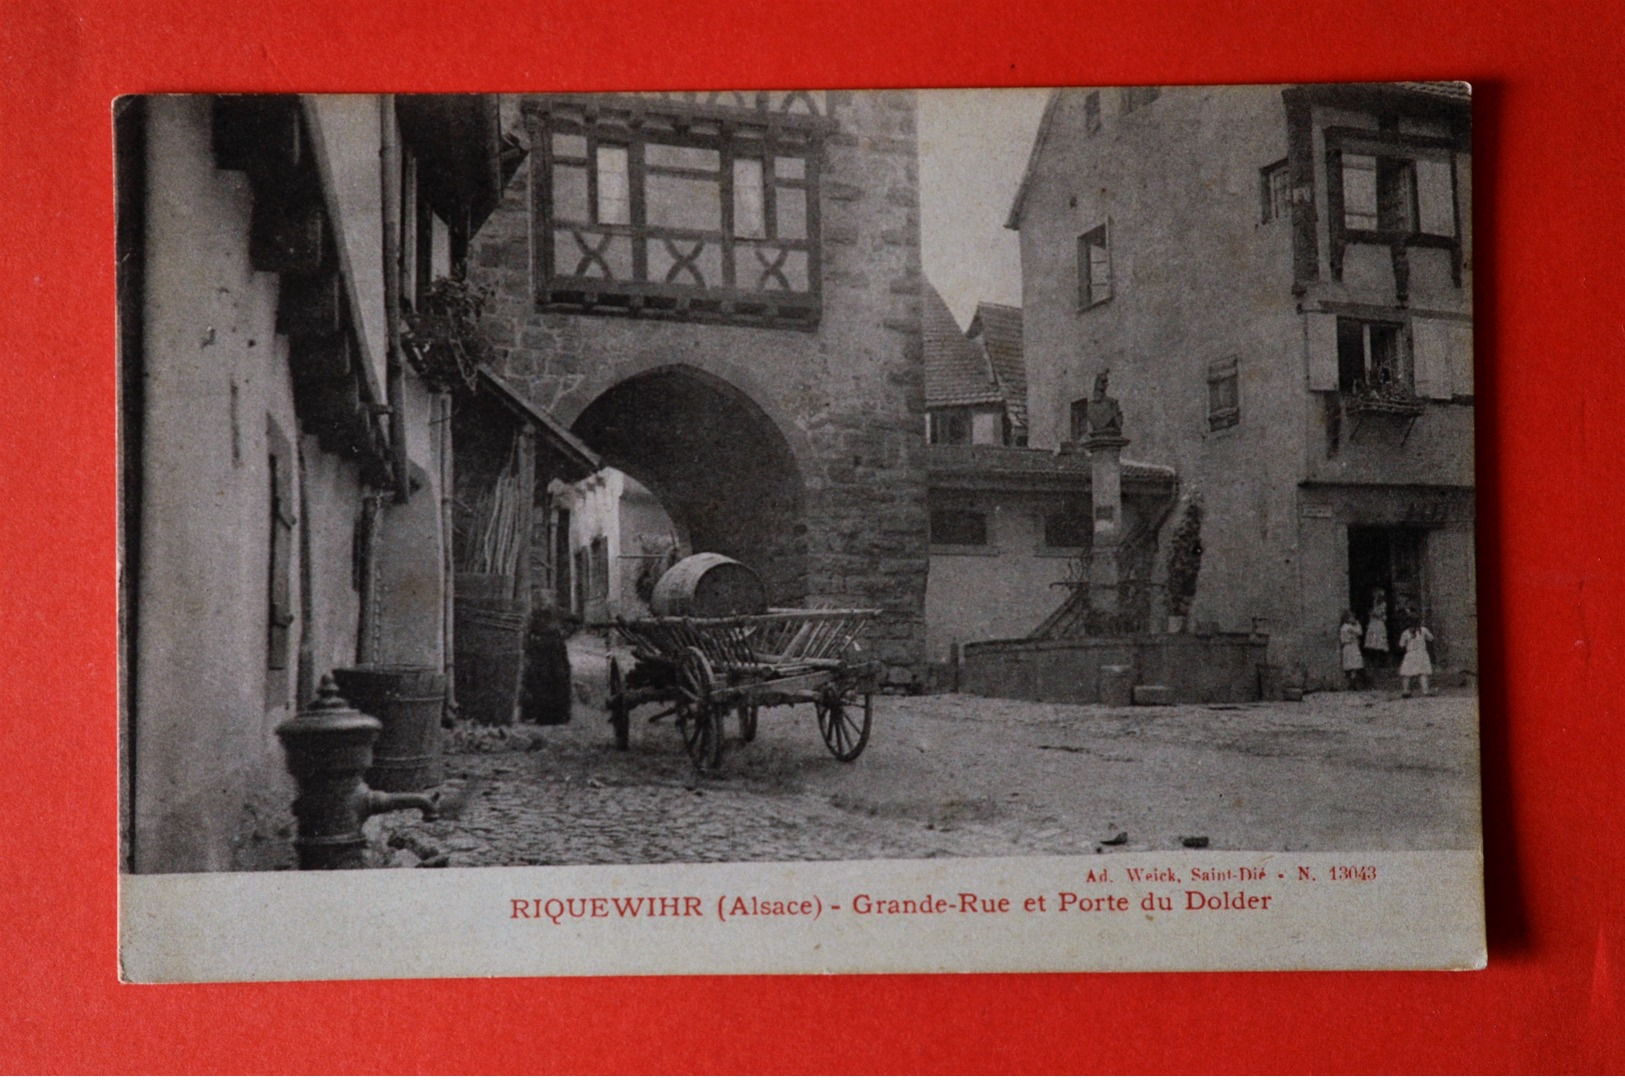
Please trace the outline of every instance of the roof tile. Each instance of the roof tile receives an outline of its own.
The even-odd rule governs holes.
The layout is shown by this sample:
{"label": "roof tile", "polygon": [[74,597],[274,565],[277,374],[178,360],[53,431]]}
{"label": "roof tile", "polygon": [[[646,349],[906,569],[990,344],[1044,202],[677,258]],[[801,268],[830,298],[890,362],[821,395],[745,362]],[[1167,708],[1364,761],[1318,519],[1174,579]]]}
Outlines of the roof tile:
{"label": "roof tile", "polygon": [[986,356],[961,330],[946,303],[934,287],[926,283],[922,324],[926,407],[933,408],[958,405],[1002,404],[1006,401]]}
{"label": "roof tile", "polygon": [[969,331],[973,338],[980,334],[982,347],[1005,397],[1013,426],[1019,431],[1027,429],[1027,382],[1024,363],[1022,335],[1022,310],[1018,307],[982,302],[978,306]]}

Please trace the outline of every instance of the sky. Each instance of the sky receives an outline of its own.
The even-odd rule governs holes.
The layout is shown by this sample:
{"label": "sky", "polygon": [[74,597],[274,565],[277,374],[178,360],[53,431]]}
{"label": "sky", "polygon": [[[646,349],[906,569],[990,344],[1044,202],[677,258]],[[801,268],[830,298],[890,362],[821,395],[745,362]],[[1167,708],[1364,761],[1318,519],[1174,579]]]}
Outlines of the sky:
{"label": "sky", "polygon": [[1023,174],[1049,91],[1045,89],[925,90],[917,95],[922,259],[926,277],[937,287],[962,327],[967,325],[979,300],[1020,306],[1021,302],[1018,233],[1003,228]]}

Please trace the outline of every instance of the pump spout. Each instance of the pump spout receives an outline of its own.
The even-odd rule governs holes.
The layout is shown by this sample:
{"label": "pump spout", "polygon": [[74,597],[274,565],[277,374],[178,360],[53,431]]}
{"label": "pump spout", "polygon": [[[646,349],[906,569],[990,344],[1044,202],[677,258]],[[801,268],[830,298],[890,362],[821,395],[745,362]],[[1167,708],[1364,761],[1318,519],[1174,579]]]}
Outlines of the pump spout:
{"label": "pump spout", "polygon": [[364,820],[376,814],[413,809],[420,810],[425,821],[436,821],[439,811],[439,793],[386,793],[363,788],[359,793],[358,818]]}

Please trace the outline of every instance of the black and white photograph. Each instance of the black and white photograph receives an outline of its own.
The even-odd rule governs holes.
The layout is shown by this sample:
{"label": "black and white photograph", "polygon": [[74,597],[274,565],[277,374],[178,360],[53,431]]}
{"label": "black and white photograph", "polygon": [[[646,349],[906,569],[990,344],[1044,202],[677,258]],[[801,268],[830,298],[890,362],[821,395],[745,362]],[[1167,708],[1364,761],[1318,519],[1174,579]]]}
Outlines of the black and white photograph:
{"label": "black and white photograph", "polygon": [[[121,833],[125,977],[140,981],[526,973],[1482,966],[1475,519],[1471,89],[1464,82],[1374,84],[425,95],[152,95],[115,102],[121,529]],[[481,946],[371,959],[308,925],[345,895],[457,926]],[[262,948],[307,956],[290,968],[208,927],[276,906],[286,930],[250,917]]]}

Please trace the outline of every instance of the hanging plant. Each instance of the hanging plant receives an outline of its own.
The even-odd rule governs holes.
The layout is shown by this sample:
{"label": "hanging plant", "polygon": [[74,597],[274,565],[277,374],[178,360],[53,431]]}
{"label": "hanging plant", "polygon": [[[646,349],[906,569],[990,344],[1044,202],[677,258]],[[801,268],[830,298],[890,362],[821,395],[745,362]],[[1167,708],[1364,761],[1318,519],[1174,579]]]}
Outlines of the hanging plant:
{"label": "hanging plant", "polygon": [[458,383],[473,387],[478,369],[493,359],[491,344],[480,327],[480,319],[490,292],[463,279],[439,277],[430,286],[421,304],[404,315],[403,351],[414,368],[434,390],[449,390]]}
{"label": "hanging plant", "polygon": [[1203,551],[1200,534],[1203,513],[1200,503],[1193,501],[1188,504],[1182,520],[1172,537],[1168,573],[1169,611],[1171,616],[1182,619],[1188,616],[1196,591]]}
{"label": "hanging plant", "polygon": [[1355,384],[1346,396],[1348,405],[1352,411],[1375,412],[1387,412],[1403,414],[1420,414],[1424,408],[1422,400],[1410,386],[1389,377]]}

